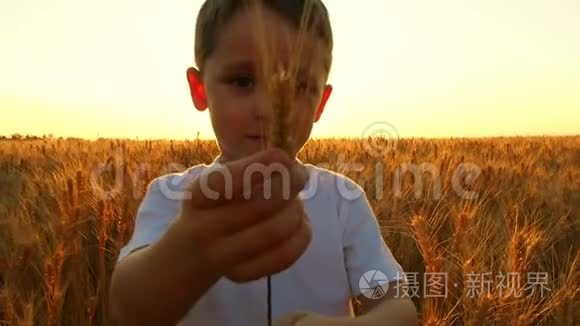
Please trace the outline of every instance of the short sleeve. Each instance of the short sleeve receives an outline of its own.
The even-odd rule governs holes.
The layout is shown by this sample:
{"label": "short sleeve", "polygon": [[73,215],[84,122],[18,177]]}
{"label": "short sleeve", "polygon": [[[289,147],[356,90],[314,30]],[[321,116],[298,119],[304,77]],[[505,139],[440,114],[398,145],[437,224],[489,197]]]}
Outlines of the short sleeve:
{"label": "short sleeve", "polygon": [[129,241],[120,251],[117,261],[118,262],[127,256],[134,250],[144,246],[150,245],[158,241],[179,212],[179,201],[170,199],[164,195],[163,189],[164,179],[161,177],[154,180],[150,183],[136,214],[133,233]]}
{"label": "short sleeve", "polygon": [[355,188],[358,194],[354,199],[343,199],[341,213],[344,225],[343,244],[345,259],[345,263],[352,296],[355,297],[361,294],[361,278],[364,276],[375,275],[374,271],[381,272],[376,274],[382,276],[383,273],[386,277],[388,282],[392,282],[404,277],[403,270],[392,254],[390,250],[383,239],[377,219],[364,192],[357,184]]}

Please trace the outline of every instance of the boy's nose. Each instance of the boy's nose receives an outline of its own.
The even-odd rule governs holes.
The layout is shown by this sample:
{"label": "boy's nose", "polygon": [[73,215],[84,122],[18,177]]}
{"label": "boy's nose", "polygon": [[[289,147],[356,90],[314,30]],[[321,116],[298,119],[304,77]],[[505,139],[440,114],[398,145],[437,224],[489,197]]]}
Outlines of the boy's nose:
{"label": "boy's nose", "polygon": [[266,110],[267,110],[267,105],[263,104],[256,103],[252,109],[251,113],[254,120],[258,121],[261,123],[267,123],[269,120],[269,115]]}
{"label": "boy's nose", "polygon": [[255,119],[265,123],[271,118],[269,112],[271,104],[269,103],[267,93],[263,90],[257,90],[255,100],[252,106],[252,110],[251,111],[252,115]]}

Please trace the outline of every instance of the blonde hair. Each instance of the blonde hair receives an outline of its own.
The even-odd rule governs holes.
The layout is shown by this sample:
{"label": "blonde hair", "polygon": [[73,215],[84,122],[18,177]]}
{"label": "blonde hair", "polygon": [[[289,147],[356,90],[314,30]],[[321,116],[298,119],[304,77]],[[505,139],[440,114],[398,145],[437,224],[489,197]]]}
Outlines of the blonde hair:
{"label": "blonde hair", "polygon": [[[242,9],[247,8],[251,1],[245,0],[206,0],[201,7],[197,17],[195,37],[195,59],[197,67],[202,71],[205,63],[216,47],[219,34],[224,25],[238,12]],[[306,23],[308,30],[314,31],[327,50],[327,59],[325,63],[325,68],[328,73],[332,62],[333,39],[332,30],[327,9],[321,0],[254,0],[284,17],[290,24],[298,29],[308,8],[309,12]]]}

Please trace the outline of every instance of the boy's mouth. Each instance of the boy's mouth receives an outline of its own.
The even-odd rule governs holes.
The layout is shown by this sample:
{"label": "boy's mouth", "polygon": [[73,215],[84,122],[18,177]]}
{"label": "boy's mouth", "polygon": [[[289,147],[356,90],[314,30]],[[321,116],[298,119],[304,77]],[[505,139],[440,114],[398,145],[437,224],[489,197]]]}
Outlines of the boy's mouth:
{"label": "boy's mouth", "polygon": [[246,138],[252,141],[259,142],[264,142],[266,141],[266,137],[261,135],[247,135]]}

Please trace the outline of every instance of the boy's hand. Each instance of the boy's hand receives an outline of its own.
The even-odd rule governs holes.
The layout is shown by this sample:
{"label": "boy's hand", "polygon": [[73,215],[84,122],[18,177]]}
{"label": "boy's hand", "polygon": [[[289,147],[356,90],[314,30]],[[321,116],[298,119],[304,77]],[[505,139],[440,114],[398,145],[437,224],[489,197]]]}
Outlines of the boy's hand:
{"label": "boy's hand", "polygon": [[274,321],[274,326],[381,326],[385,325],[394,326],[413,326],[418,325],[417,313],[413,302],[409,299],[390,299],[383,302],[365,315],[354,317],[338,317],[326,316],[315,313],[300,311],[287,314]]}
{"label": "boy's hand", "polygon": [[[189,187],[191,198],[182,202],[182,210],[177,222],[184,231],[185,238],[191,241],[191,250],[200,257],[217,276],[224,276],[235,282],[247,282],[285,270],[289,267],[303,254],[311,240],[311,228],[297,195],[305,186],[308,176],[303,166],[299,166],[280,150],[267,150],[239,160],[227,163],[219,170],[226,173],[212,172],[208,175],[197,178]],[[264,190],[271,190],[269,199],[264,198]],[[248,200],[243,195],[251,194]],[[283,172],[272,172],[268,168]]]}
{"label": "boy's hand", "polygon": [[[294,312],[286,315],[274,321],[274,326],[358,326],[368,326],[365,324],[361,325],[356,318],[348,317],[334,317],[324,316],[316,313],[302,312]],[[376,326],[371,324],[370,326]],[[383,326],[382,322],[380,325]],[[379,324],[375,325],[379,326]]]}

